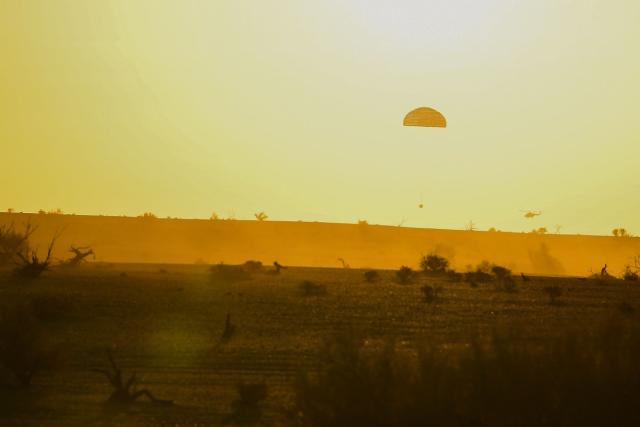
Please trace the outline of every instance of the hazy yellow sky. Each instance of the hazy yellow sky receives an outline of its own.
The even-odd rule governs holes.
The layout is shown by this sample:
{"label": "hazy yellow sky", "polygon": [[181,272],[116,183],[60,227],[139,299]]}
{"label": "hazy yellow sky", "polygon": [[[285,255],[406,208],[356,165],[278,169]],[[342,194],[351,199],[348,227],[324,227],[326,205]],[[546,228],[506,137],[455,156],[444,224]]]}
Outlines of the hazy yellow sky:
{"label": "hazy yellow sky", "polygon": [[[383,223],[460,229],[471,219],[482,229],[529,230],[535,227],[563,225],[562,232],[607,234],[618,225],[640,234],[640,123],[637,104],[640,97],[640,2],[636,0],[472,0],[402,1],[326,0],[254,1],[136,0],[0,0],[0,207],[27,211],[61,208],[66,212],[134,215],[151,210],[160,216],[207,217],[214,211],[224,217],[250,218],[256,211],[266,211],[272,219]],[[441,110],[449,121],[447,129],[403,128],[403,114],[424,104]],[[543,215],[531,221],[522,217],[524,209],[542,210]]]}

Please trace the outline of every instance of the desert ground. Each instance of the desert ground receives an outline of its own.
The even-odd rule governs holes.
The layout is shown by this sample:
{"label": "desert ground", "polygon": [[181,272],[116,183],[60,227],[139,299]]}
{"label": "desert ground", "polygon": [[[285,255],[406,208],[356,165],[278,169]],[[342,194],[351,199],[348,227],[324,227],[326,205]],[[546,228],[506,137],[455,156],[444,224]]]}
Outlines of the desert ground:
{"label": "desert ground", "polygon": [[[32,346],[47,359],[34,374],[29,388],[12,385],[10,372],[2,372],[5,383],[0,409],[0,425],[294,425],[299,411],[296,407],[296,382],[303,376],[320,370],[326,360],[327,344],[346,331],[375,347],[390,343],[401,349],[427,342],[449,351],[507,328],[517,330],[519,339],[541,344],[559,334],[586,334],[602,321],[620,328],[639,323],[640,289],[638,282],[606,278],[557,278],[514,275],[505,285],[494,279],[476,282],[472,275],[414,273],[406,284],[399,283],[395,270],[380,270],[370,283],[364,279],[365,270],[291,267],[276,274],[271,266],[222,270],[203,265],[123,264],[93,262],[69,269],[53,268],[35,280],[24,280],[5,270],[0,277],[0,303],[5,313],[18,312],[13,332],[5,315],[2,336],[18,335],[17,342],[38,341]],[[116,406],[106,403],[112,390],[105,375],[95,371],[108,368],[107,349],[126,378],[134,370],[138,375],[140,388],[148,388],[156,398],[174,401],[172,405],[158,405],[141,398],[129,406]],[[244,420],[233,416],[243,409],[238,402],[240,384],[267,392],[251,404]],[[611,425],[628,425],[624,419]],[[225,326],[228,313],[231,327]],[[5,347],[2,352],[18,352]]]}

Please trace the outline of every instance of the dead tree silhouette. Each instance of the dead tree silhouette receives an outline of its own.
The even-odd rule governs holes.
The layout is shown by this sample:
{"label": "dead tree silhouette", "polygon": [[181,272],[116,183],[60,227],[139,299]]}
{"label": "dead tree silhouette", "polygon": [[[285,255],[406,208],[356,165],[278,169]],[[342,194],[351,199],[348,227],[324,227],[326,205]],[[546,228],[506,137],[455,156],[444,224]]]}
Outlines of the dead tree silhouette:
{"label": "dead tree silhouette", "polygon": [[349,264],[347,263],[346,262],[343,258],[338,258],[338,261],[342,263],[343,268],[348,269],[350,268]]}
{"label": "dead tree silhouette", "polygon": [[31,235],[36,231],[37,227],[32,226],[30,223],[25,224],[25,229],[21,232],[17,232],[13,223],[8,226],[0,226],[0,265],[9,263],[13,261],[17,258],[19,253],[28,249],[28,241]]}
{"label": "dead tree silhouette", "polygon": [[84,262],[87,257],[91,255],[95,255],[91,247],[76,247],[72,245],[68,251],[74,254],[73,257],[65,261],[64,264],[69,267],[74,267]]}
{"label": "dead tree silhouette", "polygon": [[268,220],[268,215],[264,212],[258,212],[260,213],[255,213],[254,216],[258,221],[265,221],[267,218]]}
{"label": "dead tree silhouette", "polygon": [[27,248],[24,253],[18,251],[17,255],[20,259],[22,263],[19,266],[14,272],[19,276],[25,278],[32,279],[36,278],[49,269],[51,261],[51,257],[53,248],[58,236],[54,236],[49,245],[46,258],[41,261],[37,254],[37,250],[31,250]]}
{"label": "dead tree silhouette", "polygon": [[107,356],[109,363],[109,369],[94,369],[91,371],[105,375],[113,388],[113,391],[107,401],[112,404],[129,405],[133,403],[139,398],[143,396],[147,397],[152,403],[162,405],[172,405],[174,401],[168,400],[158,399],[147,389],[135,390],[138,382],[136,370],[126,381],[123,378],[123,373],[114,360],[111,350],[107,349]]}
{"label": "dead tree silhouette", "polygon": [[607,271],[607,264],[605,263],[602,269],[601,268],[601,272],[600,275],[603,276],[609,276],[609,273]]}

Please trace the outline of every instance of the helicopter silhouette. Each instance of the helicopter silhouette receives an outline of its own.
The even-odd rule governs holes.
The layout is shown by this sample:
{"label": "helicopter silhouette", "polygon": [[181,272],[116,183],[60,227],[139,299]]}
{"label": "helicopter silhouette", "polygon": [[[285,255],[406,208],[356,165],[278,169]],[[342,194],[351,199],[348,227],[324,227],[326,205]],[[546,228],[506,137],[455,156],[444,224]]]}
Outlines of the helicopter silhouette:
{"label": "helicopter silhouette", "polygon": [[538,216],[542,215],[542,211],[534,211],[528,210],[530,211],[523,211],[521,212],[525,212],[524,217],[524,218],[528,219],[532,219]]}

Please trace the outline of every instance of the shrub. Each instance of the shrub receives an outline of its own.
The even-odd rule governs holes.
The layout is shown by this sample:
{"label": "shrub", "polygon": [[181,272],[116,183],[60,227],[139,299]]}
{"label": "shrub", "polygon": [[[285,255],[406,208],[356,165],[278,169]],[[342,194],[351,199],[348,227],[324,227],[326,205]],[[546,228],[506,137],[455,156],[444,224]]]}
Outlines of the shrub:
{"label": "shrub", "polygon": [[242,383],[237,386],[238,398],[232,404],[232,413],[225,417],[223,421],[223,425],[231,424],[234,425],[256,425],[260,420],[262,416],[262,410],[261,405],[262,401],[266,399],[267,395],[267,386],[264,384],[246,384]]}
{"label": "shrub", "polygon": [[632,305],[625,301],[624,301],[617,305],[619,311],[623,314],[626,315],[630,315],[634,314],[636,310]]}
{"label": "shrub", "polygon": [[17,276],[23,279],[35,279],[41,276],[46,271],[50,268],[52,251],[56,241],[57,237],[54,237],[51,241],[49,245],[46,258],[42,261],[39,257],[36,250],[27,249],[24,254],[20,252],[17,254],[22,263],[13,271]]}
{"label": "shrub", "polygon": [[373,283],[378,281],[380,277],[378,272],[374,270],[370,270],[365,272],[364,273],[364,278],[367,283]]}
{"label": "shrub", "polygon": [[303,296],[322,296],[327,294],[327,290],[326,285],[322,284],[317,284],[310,281],[306,280],[299,283],[299,290]]}
{"label": "shrub", "polygon": [[250,275],[248,271],[243,266],[239,265],[228,265],[221,263],[210,267],[211,277],[216,280],[226,283],[231,283],[250,279]]}
{"label": "shrub", "polygon": [[23,387],[29,387],[36,373],[42,369],[49,368],[53,363],[55,357],[46,342],[42,326],[28,304],[17,304],[10,307],[3,307],[0,316],[0,368],[0,372],[4,371],[10,376],[3,382]]}
{"label": "shrub", "polygon": [[421,269],[426,273],[445,273],[449,265],[449,261],[445,258],[434,254],[430,254],[423,257],[420,263]]}
{"label": "shrub", "polygon": [[487,273],[490,273],[493,266],[494,265],[490,263],[486,260],[482,260],[476,267],[475,271]]}
{"label": "shrub", "polygon": [[498,290],[499,290],[510,293],[517,292],[517,288],[516,283],[512,276],[506,276],[497,280]]}
{"label": "shrub", "polygon": [[505,267],[489,263],[488,261],[483,261],[478,264],[475,270],[464,273],[464,280],[470,283],[474,287],[481,283],[485,283],[496,282],[497,289],[512,292],[516,290],[516,286],[511,274],[511,270]]}
{"label": "shrub", "polygon": [[639,280],[639,276],[637,272],[631,269],[631,267],[627,266],[624,273],[623,278],[626,281],[637,281]]}
{"label": "shrub", "polygon": [[459,282],[463,280],[464,279],[464,275],[455,271],[451,269],[450,269],[446,271],[446,275],[449,281],[454,282]]}
{"label": "shrub", "polygon": [[261,261],[251,260],[247,260],[243,265],[244,269],[249,272],[252,273],[257,273],[262,271],[264,267]]}
{"label": "shrub", "polygon": [[424,285],[421,289],[423,296],[423,300],[427,303],[431,303],[436,302],[439,298],[442,291],[442,287],[436,287],[428,285]]}
{"label": "shrub", "polygon": [[138,214],[138,218],[147,219],[157,219],[157,215],[152,212],[144,212],[143,214],[139,215]]}
{"label": "shrub", "polygon": [[29,250],[28,241],[31,235],[36,229],[29,224],[27,224],[22,232],[16,230],[13,224],[6,226],[0,226],[0,266],[6,265],[11,263],[17,261],[19,254],[25,253]]}
{"label": "shrub", "polygon": [[630,233],[624,228],[616,228],[612,230],[612,232],[613,236],[618,237],[632,237]]}
{"label": "shrub", "polygon": [[497,265],[493,265],[491,269],[491,271],[498,279],[502,279],[511,275],[511,270],[505,267],[504,267]]}
{"label": "shrub", "polygon": [[543,291],[547,296],[548,294],[550,304],[557,304],[557,300],[562,294],[562,290],[559,286],[555,285],[551,285],[553,286],[548,286],[544,288],[543,287]]}
{"label": "shrub", "polygon": [[406,266],[402,266],[396,273],[396,279],[398,283],[403,284],[408,284],[412,282],[414,273],[412,269],[411,268]]}
{"label": "shrub", "polygon": [[534,229],[529,233],[543,235],[547,233],[548,231],[546,227],[540,227],[536,229]]}
{"label": "shrub", "polygon": [[494,277],[490,274],[483,271],[473,271],[464,273],[464,280],[470,283],[480,284],[481,283],[488,283],[494,280]]}

